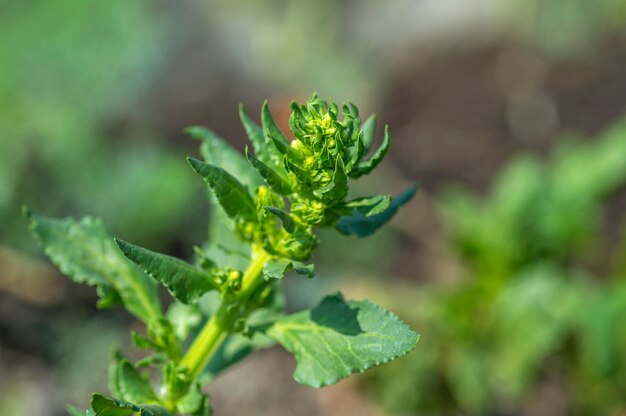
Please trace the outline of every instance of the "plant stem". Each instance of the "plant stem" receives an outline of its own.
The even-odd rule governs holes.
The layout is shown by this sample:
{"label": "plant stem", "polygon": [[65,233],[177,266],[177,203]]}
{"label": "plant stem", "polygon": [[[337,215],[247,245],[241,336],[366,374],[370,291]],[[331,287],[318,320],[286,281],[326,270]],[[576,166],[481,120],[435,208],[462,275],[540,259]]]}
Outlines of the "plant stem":
{"label": "plant stem", "polygon": [[196,379],[209,362],[213,355],[231,332],[240,310],[239,306],[247,301],[249,297],[263,281],[263,266],[270,256],[262,248],[253,247],[251,261],[242,278],[241,287],[237,295],[237,304],[223,302],[217,311],[204,326],[181,361],[181,365],[187,368],[192,379]]}

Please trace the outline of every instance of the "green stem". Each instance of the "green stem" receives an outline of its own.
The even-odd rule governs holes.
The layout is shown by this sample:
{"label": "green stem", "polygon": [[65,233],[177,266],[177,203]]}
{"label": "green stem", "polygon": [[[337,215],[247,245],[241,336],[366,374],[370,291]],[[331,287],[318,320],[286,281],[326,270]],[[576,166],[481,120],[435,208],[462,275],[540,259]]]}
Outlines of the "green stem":
{"label": "green stem", "polygon": [[[187,352],[181,360],[181,365],[187,368],[192,379],[196,379],[209,362],[214,354],[230,333],[239,313],[238,305],[222,302],[218,310],[205,325],[192,344]],[[263,281],[263,266],[270,256],[261,248],[253,247],[252,255],[252,259],[242,278],[242,284],[237,296],[237,300],[239,304],[245,303],[249,297],[258,287]]]}

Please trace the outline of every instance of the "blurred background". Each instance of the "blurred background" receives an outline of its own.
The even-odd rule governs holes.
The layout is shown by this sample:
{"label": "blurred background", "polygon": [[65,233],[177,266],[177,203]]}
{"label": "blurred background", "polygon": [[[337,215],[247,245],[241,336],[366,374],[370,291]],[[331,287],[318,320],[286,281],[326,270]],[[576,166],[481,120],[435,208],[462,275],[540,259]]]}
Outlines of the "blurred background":
{"label": "blurred background", "polygon": [[344,0],[292,1],[283,0],[125,1],[32,0],[27,2],[0,0],[0,415],[62,416],[65,402],[85,407],[90,391],[106,390],[106,369],[111,349],[117,345],[129,349],[128,331],[135,323],[121,310],[95,311],[95,290],[71,283],[52,267],[30,237],[19,209],[25,203],[35,212],[51,216],[99,216],[123,239],[189,259],[192,245],[206,240],[207,206],[204,186],[187,166],[183,156],[197,155],[197,143],[181,134],[186,125],[207,125],[243,150],[246,135],[238,120],[237,107],[241,101],[258,122],[261,103],[267,98],[279,122],[285,127],[291,99],[304,100],[315,90],[323,97],[356,102],[364,117],[373,112],[391,128],[393,147],[376,175],[358,182],[354,193],[397,192],[416,180],[422,185],[420,194],[389,226],[370,239],[356,240],[324,231],[316,260],[317,278],[302,287],[298,281],[288,285],[290,309],[314,304],[323,293],[340,288],[349,298],[369,298],[394,311],[422,335],[415,351],[400,360],[317,391],[292,381],[293,359],[279,349],[262,350],[218,379],[209,389],[217,415],[626,415],[626,120],[626,0],[397,0],[392,2]]}

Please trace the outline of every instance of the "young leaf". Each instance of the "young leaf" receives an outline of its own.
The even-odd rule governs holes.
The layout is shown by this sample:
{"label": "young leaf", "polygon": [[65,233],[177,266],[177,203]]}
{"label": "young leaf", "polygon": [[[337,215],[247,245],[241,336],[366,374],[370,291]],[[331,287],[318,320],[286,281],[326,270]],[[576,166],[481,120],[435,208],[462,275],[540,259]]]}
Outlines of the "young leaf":
{"label": "young leaf", "polygon": [[228,144],[225,140],[209,129],[202,127],[195,126],[185,129],[186,133],[195,138],[202,140],[200,151],[203,158],[206,162],[223,169],[227,170],[245,185],[251,187],[259,186],[262,182],[256,173],[247,162],[241,153]]}
{"label": "young leaf", "polygon": [[348,192],[348,180],[342,158],[337,158],[335,169],[331,182],[321,189],[314,191],[315,195],[320,198],[324,198],[328,200],[339,200],[344,198]]}
{"label": "young leaf", "polygon": [[372,114],[365,122],[363,126],[363,141],[365,152],[366,154],[370,150],[373,144],[374,140],[376,127],[377,123],[377,119],[375,114]]}
{"label": "young leaf", "polygon": [[269,102],[265,101],[262,107],[262,123],[264,134],[269,137],[270,137],[278,149],[282,153],[286,153],[286,148],[289,148],[289,142],[281,131],[275,123],[269,109],[268,103]]}
{"label": "young leaf", "polygon": [[98,287],[98,293],[106,299],[99,306],[116,304],[114,299],[122,301],[129,312],[146,323],[157,321],[162,315],[155,282],[131,262],[118,250],[111,235],[99,219],[85,218],[79,221],[69,218],[61,220],[48,218],[27,213],[30,230],[46,254],[61,271],[75,281]]}
{"label": "young leaf", "polygon": [[135,263],[154,279],[162,283],[175,298],[185,304],[189,304],[195,302],[205,293],[211,290],[219,290],[219,286],[210,275],[177,258],[155,252],[129,243],[122,240],[116,239],[116,243],[125,256]]}
{"label": "young leaf", "polygon": [[264,208],[271,214],[275,216],[281,220],[283,228],[289,233],[294,233],[296,226],[296,224],[293,218],[285,211],[279,208],[271,206],[265,206]]}
{"label": "young leaf", "polygon": [[309,265],[283,258],[275,258],[266,262],[263,269],[264,276],[266,280],[277,279],[282,279],[285,273],[292,270],[299,274],[304,275],[308,278],[312,278],[315,276],[313,264]]}
{"label": "young leaf", "polygon": [[234,218],[241,217],[250,221],[256,221],[256,211],[254,203],[246,187],[240,183],[237,179],[228,173],[223,169],[213,165],[205,163],[193,158],[188,158],[188,162],[192,167],[209,185],[213,191],[223,209],[230,218]]}
{"label": "young leaf", "polygon": [[365,175],[369,173],[378,166],[378,164],[382,161],[388,150],[390,145],[390,138],[388,126],[385,126],[383,141],[380,146],[376,151],[369,159],[358,164],[355,167],[350,173],[351,178],[357,178],[361,176]]}
{"label": "young leaf", "polygon": [[297,364],[294,376],[295,380],[302,384],[314,387],[320,387],[333,384],[356,371],[364,371],[372,366],[379,365],[404,355],[414,348],[419,336],[393,314],[368,301],[345,301],[340,293],[326,297],[315,309],[300,312],[277,320],[267,331],[267,335],[274,339],[290,352],[294,353]]}
{"label": "young leaf", "polygon": [[186,340],[190,332],[201,323],[203,318],[201,310],[197,304],[189,305],[181,304],[183,303],[174,302],[169,307],[166,314],[174,329],[177,338],[182,341]]}
{"label": "young leaf", "polygon": [[208,396],[202,392],[200,383],[195,383],[186,395],[181,398],[177,404],[177,411],[182,414],[188,414],[194,416],[211,416],[211,410]]}
{"label": "young leaf", "polygon": [[130,362],[123,358],[116,363],[113,363],[110,369],[109,380],[109,385],[111,392],[123,400],[138,403],[148,403],[158,401],[153,391],[148,380],[140,375]]}
{"label": "young leaf", "polygon": [[245,151],[246,157],[250,163],[264,179],[268,186],[281,195],[288,195],[294,192],[287,177],[274,170],[250,153],[246,145]]}
{"label": "young leaf", "polygon": [[354,235],[361,238],[372,234],[383,225],[392,219],[400,207],[410,201],[418,189],[418,185],[413,185],[396,197],[392,199],[388,207],[380,213],[371,216],[367,216],[355,209],[351,216],[344,216],[340,218],[335,227],[342,233],[348,235]]}
{"label": "young leaf", "polygon": [[98,394],[93,394],[91,401],[91,406],[95,416],[128,416],[132,415],[147,416],[171,416],[171,414],[165,409],[159,406],[151,405],[141,405],[139,406],[129,402],[108,397]]}
{"label": "young leaf", "polygon": [[253,146],[254,151],[262,161],[269,163],[270,158],[267,152],[267,142],[262,128],[259,126],[245,113],[243,104],[240,104],[239,109],[239,114],[241,122]]}

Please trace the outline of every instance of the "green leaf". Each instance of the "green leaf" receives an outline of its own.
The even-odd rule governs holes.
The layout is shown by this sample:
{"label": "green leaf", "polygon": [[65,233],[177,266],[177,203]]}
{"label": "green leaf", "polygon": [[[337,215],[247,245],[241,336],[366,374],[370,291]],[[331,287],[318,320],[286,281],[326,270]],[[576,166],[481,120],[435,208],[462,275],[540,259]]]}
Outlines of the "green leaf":
{"label": "green leaf", "polygon": [[357,164],[355,168],[349,173],[352,178],[357,178],[361,176],[365,175],[369,173],[378,166],[385,156],[389,148],[390,144],[390,138],[388,126],[385,126],[383,141],[380,146],[372,156],[367,160]]}
{"label": "green leaf", "polygon": [[314,264],[306,265],[300,262],[295,261],[283,258],[275,258],[266,262],[263,269],[264,276],[266,280],[277,279],[282,279],[285,273],[292,270],[299,274],[304,275],[308,278],[312,278],[315,276],[314,269]]}
{"label": "green leaf", "polygon": [[110,369],[109,380],[109,387],[112,393],[123,400],[138,403],[148,403],[158,401],[154,393],[147,378],[142,377],[132,364],[127,360],[122,358],[117,362],[112,364]]}
{"label": "green leaf", "polygon": [[269,108],[267,100],[263,103],[262,110],[262,121],[263,131],[266,136],[270,137],[278,149],[283,154],[287,152],[287,148],[290,148],[289,141],[285,137],[274,121]]}
{"label": "green leaf", "polygon": [[378,195],[374,196],[364,197],[355,199],[346,203],[343,207],[350,209],[354,209],[355,211],[368,217],[379,214],[387,210],[391,203],[392,199],[390,195]]}
{"label": "green leaf", "polygon": [[177,411],[182,414],[189,414],[195,416],[207,416],[211,414],[211,410],[208,396],[202,392],[200,383],[195,383],[190,389],[190,391],[177,402]]}
{"label": "green leaf", "polygon": [[245,151],[246,157],[250,163],[264,179],[268,186],[276,192],[282,195],[288,195],[294,192],[293,191],[289,179],[267,165],[250,153],[246,145]]}
{"label": "green leaf", "polygon": [[69,218],[60,220],[48,218],[27,213],[30,230],[46,254],[61,271],[75,281],[98,287],[98,294],[104,297],[99,306],[110,306],[121,301],[129,312],[146,323],[157,321],[162,315],[155,282],[125,257],[115,245],[113,238],[100,220],[87,217],[79,221]]}
{"label": "green leaf", "polygon": [[373,144],[375,136],[375,132],[377,123],[377,119],[375,114],[372,114],[365,122],[363,126],[363,141],[365,152],[368,152],[371,148]]}
{"label": "green leaf", "polygon": [[185,129],[186,133],[195,138],[202,140],[202,144],[200,150],[202,156],[206,162],[228,171],[246,186],[255,187],[261,184],[262,182],[255,171],[244,158],[240,151],[235,149],[222,138],[208,128],[196,126]]}
{"label": "green leaf", "polygon": [[326,200],[341,200],[347,195],[348,191],[348,177],[347,177],[343,161],[341,158],[337,158],[334,174],[330,183],[321,189],[314,191],[315,195]]}
{"label": "green leaf", "polygon": [[367,216],[355,209],[351,215],[341,217],[335,227],[340,232],[347,235],[354,235],[361,238],[372,234],[383,225],[390,221],[397,212],[399,208],[410,201],[418,189],[418,185],[413,185],[396,197],[394,197],[388,207],[380,213],[371,216]]}
{"label": "green leaf", "polygon": [[201,323],[203,318],[202,312],[197,304],[191,305],[186,305],[178,302],[174,302],[169,307],[166,314],[174,329],[177,338],[182,341],[186,340],[191,331]]}
{"label": "green leaf", "polygon": [[115,239],[116,243],[125,256],[131,260],[141,268],[149,275],[156,280],[162,283],[175,298],[185,304],[189,304],[195,302],[205,293],[211,290],[219,290],[219,286],[210,275],[177,258],[154,252],[149,250],[118,239]]}
{"label": "green leaf", "polygon": [[315,309],[300,312],[277,320],[268,330],[267,335],[273,338],[294,355],[297,363],[294,375],[295,380],[302,384],[314,387],[320,387],[333,384],[356,371],[364,371],[373,366],[382,364],[406,354],[414,348],[419,336],[394,315],[380,307],[367,301],[345,301],[340,293],[326,297]]}
{"label": "green leaf", "polygon": [[256,221],[256,208],[247,188],[243,185],[238,180],[223,169],[213,165],[205,163],[193,158],[188,158],[188,162],[192,167],[209,185],[213,191],[223,209],[230,218],[236,218],[240,217],[250,221]]}
{"label": "green leaf", "polygon": [[130,416],[130,414],[144,416],[171,416],[167,410],[159,406],[151,405],[138,405],[122,400],[120,400],[98,394],[93,394],[91,401],[91,406],[96,416]]}
{"label": "green leaf", "polygon": [[356,140],[356,145],[350,149],[351,152],[349,157],[349,161],[345,168],[348,173],[352,172],[357,164],[362,158],[365,152],[365,149],[361,135],[359,135]]}
{"label": "green leaf", "polygon": [[289,233],[295,232],[296,224],[293,218],[285,211],[279,208],[271,206],[265,206],[264,208],[271,214],[275,216],[281,220],[283,228]]}
{"label": "green leaf", "polygon": [[255,152],[261,160],[267,163],[270,163],[271,158],[269,157],[266,138],[261,127],[259,126],[245,113],[243,104],[240,104],[239,109],[239,114],[241,122],[247,134]]}

